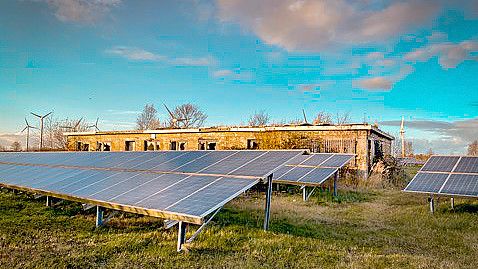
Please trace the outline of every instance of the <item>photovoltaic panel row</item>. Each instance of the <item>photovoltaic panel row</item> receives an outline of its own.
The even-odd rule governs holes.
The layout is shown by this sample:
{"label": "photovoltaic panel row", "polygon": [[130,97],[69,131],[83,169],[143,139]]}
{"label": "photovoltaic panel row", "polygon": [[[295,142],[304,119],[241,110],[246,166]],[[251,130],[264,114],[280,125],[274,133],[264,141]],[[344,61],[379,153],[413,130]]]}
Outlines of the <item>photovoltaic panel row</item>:
{"label": "photovoltaic panel row", "polygon": [[98,170],[90,170],[42,166],[24,166],[0,164],[0,181],[3,185],[20,187],[73,197],[95,202],[101,202],[118,205],[131,213],[136,208],[158,212],[168,212],[179,216],[186,215],[193,218],[200,219],[257,183],[259,180],[236,178],[228,178],[216,176],[197,176],[174,174],[155,174],[140,172],[133,172]]}
{"label": "photovoltaic panel row", "polygon": [[284,166],[277,170],[274,174],[273,178],[274,182],[293,183],[300,185],[319,185],[323,184],[323,183],[337,172],[338,168],[326,168],[306,167],[294,166],[296,167]]}
{"label": "photovoltaic panel row", "polygon": [[308,185],[320,185],[333,176],[337,171],[348,163],[354,156],[353,154],[322,154],[301,155],[295,158],[287,165],[282,167],[274,172],[274,176],[273,179],[277,182],[292,183]]}
{"label": "photovoltaic panel row", "polygon": [[91,167],[95,168],[113,169],[145,170],[160,172],[173,172],[196,173],[226,175],[264,177],[272,170],[284,164],[288,160],[302,154],[302,151],[165,151],[161,152],[98,152],[44,153],[16,153],[0,154],[0,162],[10,162],[26,164],[37,164],[63,166]]}

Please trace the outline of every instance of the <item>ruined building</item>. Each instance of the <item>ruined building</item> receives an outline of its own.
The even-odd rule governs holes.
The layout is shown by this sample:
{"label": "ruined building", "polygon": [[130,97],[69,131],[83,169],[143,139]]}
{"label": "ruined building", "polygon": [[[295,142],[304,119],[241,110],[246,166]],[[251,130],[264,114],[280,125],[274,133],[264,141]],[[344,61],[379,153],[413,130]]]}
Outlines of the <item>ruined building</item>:
{"label": "ruined building", "polygon": [[361,177],[367,177],[369,171],[374,162],[383,156],[391,154],[391,145],[394,137],[369,124],[347,124],[345,125],[315,125],[252,127],[228,127],[185,129],[170,129],[96,132],[80,132],[66,133],[68,144],[68,150],[73,151],[144,151],[167,150],[215,150],[260,149],[309,149],[313,152],[326,152],[353,153],[357,155],[349,165],[350,169],[356,170]]}

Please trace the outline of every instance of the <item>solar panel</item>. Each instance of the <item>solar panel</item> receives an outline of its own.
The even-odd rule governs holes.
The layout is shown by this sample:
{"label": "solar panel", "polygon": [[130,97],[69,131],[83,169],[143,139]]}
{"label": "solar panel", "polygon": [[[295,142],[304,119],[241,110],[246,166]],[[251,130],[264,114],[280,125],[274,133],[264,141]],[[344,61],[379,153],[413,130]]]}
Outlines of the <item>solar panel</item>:
{"label": "solar panel", "polygon": [[259,182],[261,178],[287,163],[290,159],[302,154],[302,151],[189,151],[179,152],[172,151],[168,152],[111,152],[33,153],[0,153],[0,185],[43,193],[51,196],[98,205],[109,208],[201,224],[204,217],[227,202]]}
{"label": "solar panel", "polygon": [[428,173],[418,173],[410,182],[404,191],[414,192],[433,193],[438,193],[438,192],[448,176],[448,174]]}
{"label": "solar panel", "polygon": [[439,193],[446,194],[454,195],[469,196],[478,197],[478,175],[458,174],[452,174],[443,187]]}
{"label": "solar panel", "polygon": [[473,173],[478,173],[478,157],[465,156],[461,158],[454,172]]}
{"label": "solar panel", "polygon": [[458,161],[460,157],[456,156],[431,156],[427,162],[422,168],[421,171],[425,171],[444,172],[451,172]]}
{"label": "solar panel", "polygon": [[478,197],[478,157],[466,156],[432,156],[412,180],[404,190],[408,192],[417,192],[435,194],[440,194],[460,196],[469,196]]}
{"label": "solar panel", "polygon": [[301,155],[288,162],[288,164],[274,172],[274,182],[281,182],[290,184],[307,185],[317,186],[322,184],[334,175],[337,171],[348,163],[354,156],[353,154],[318,153],[307,155]]}

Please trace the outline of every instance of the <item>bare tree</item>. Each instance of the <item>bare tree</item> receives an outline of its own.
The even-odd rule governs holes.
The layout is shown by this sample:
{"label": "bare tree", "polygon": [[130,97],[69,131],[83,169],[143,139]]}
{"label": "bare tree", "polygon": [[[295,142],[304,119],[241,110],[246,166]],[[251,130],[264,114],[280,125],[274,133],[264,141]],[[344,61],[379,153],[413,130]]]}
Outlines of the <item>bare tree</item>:
{"label": "bare tree", "polygon": [[256,112],[252,115],[250,117],[248,121],[248,125],[251,126],[263,126],[267,125],[270,121],[270,116],[263,110]]}
{"label": "bare tree", "polygon": [[67,139],[64,135],[65,132],[83,132],[88,130],[87,123],[80,118],[78,119],[61,119],[52,117],[45,120],[45,124],[44,126],[45,130],[44,139],[44,146],[57,150],[62,150],[66,149],[67,145]]}
{"label": "bare tree", "polygon": [[350,114],[351,113],[347,112],[342,114],[341,113],[337,113],[336,116],[336,123],[337,125],[341,125],[350,123]]}
{"label": "bare tree", "polygon": [[332,117],[329,113],[323,111],[319,111],[313,122],[314,125],[327,124],[333,124]]}
{"label": "bare tree", "polygon": [[208,116],[201,110],[199,106],[190,103],[186,103],[175,107],[172,113],[169,117],[167,127],[190,128],[197,128],[202,126],[206,120]]}
{"label": "bare tree", "polygon": [[22,150],[22,147],[20,142],[16,141],[11,144],[11,149],[12,151],[16,151],[17,152]]}
{"label": "bare tree", "polygon": [[142,113],[138,116],[136,121],[137,127],[135,127],[139,130],[148,130],[156,129],[160,128],[160,122],[158,118],[157,117],[157,111],[152,103],[151,105],[147,104],[146,104],[144,108]]}
{"label": "bare tree", "polygon": [[6,150],[5,146],[1,145],[0,146],[0,152],[2,152],[6,151]]}
{"label": "bare tree", "polygon": [[468,147],[468,155],[474,156],[478,156],[478,140],[476,140],[472,142]]}

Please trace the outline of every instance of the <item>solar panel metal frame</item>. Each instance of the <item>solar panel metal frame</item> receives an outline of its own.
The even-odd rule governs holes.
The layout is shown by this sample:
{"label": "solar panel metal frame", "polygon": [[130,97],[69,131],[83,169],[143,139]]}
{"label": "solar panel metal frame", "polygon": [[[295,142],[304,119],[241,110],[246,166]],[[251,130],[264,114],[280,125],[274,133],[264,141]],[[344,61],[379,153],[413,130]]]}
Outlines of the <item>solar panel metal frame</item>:
{"label": "solar panel metal frame", "polygon": [[[473,175],[478,176],[478,173],[471,172],[456,172],[456,170],[460,165],[461,161],[464,159],[474,158],[478,159],[478,157],[472,156],[461,156],[453,155],[455,156],[447,155],[432,155],[424,165],[402,191],[412,193],[418,193],[434,195],[463,197],[476,198],[478,197],[478,195],[468,195],[459,193],[443,192],[443,190],[447,184],[450,178],[454,175]],[[435,174],[438,175],[446,175],[446,179],[441,185],[440,189],[436,192],[432,191],[424,191],[410,190],[409,188],[412,184],[419,176],[424,174],[431,175]],[[455,158],[458,157],[458,159],[453,167],[450,172],[436,171],[431,171],[427,170],[423,171],[423,167],[434,157],[451,157]]]}
{"label": "solar panel metal frame", "polygon": [[[124,172],[150,172],[160,174],[182,174],[192,176],[224,176],[232,178],[240,178],[249,180],[252,182],[221,202],[210,208],[206,213],[199,216],[179,213],[166,210],[159,210],[146,208],[138,206],[121,204],[110,201],[106,201],[84,197],[77,195],[72,195],[50,190],[20,186],[4,182],[0,182],[0,186],[44,195],[72,201],[95,205],[110,209],[140,214],[174,220],[182,221],[195,224],[202,224],[208,213],[213,212],[248,189],[257,184],[270,174],[280,167],[279,165],[272,171],[268,172],[262,176],[221,175],[214,174],[210,175],[206,174],[173,172],[169,171],[157,171],[141,170],[135,171],[131,169],[123,169],[119,168],[111,169],[105,169],[101,167],[83,167],[63,165],[55,165],[20,163],[11,161],[7,161],[3,157],[0,161],[1,164],[8,164],[16,166],[28,166],[50,168],[62,168],[76,170],[83,170],[88,171],[97,170],[101,171],[103,170],[113,172],[113,171]],[[294,157],[302,154],[305,150],[286,150],[297,154]],[[83,154],[74,152],[66,152],[70,156],[76,154]],[[291,158],[284,161],[281,165],[285,165]],[[30,155],[26,159],[36,153],[24,153]],[[272,151],[264,151],[264,155]],[[111,153],[116,154],[118,153],[109,152],[107,156]],[[45,152],[41,152],[40,154],[45,154]],[[14,153],[5,153],[9,155]],[[17,155],[22,157],[22,154]],[[119,166],[119,163],[114,166]]]}

